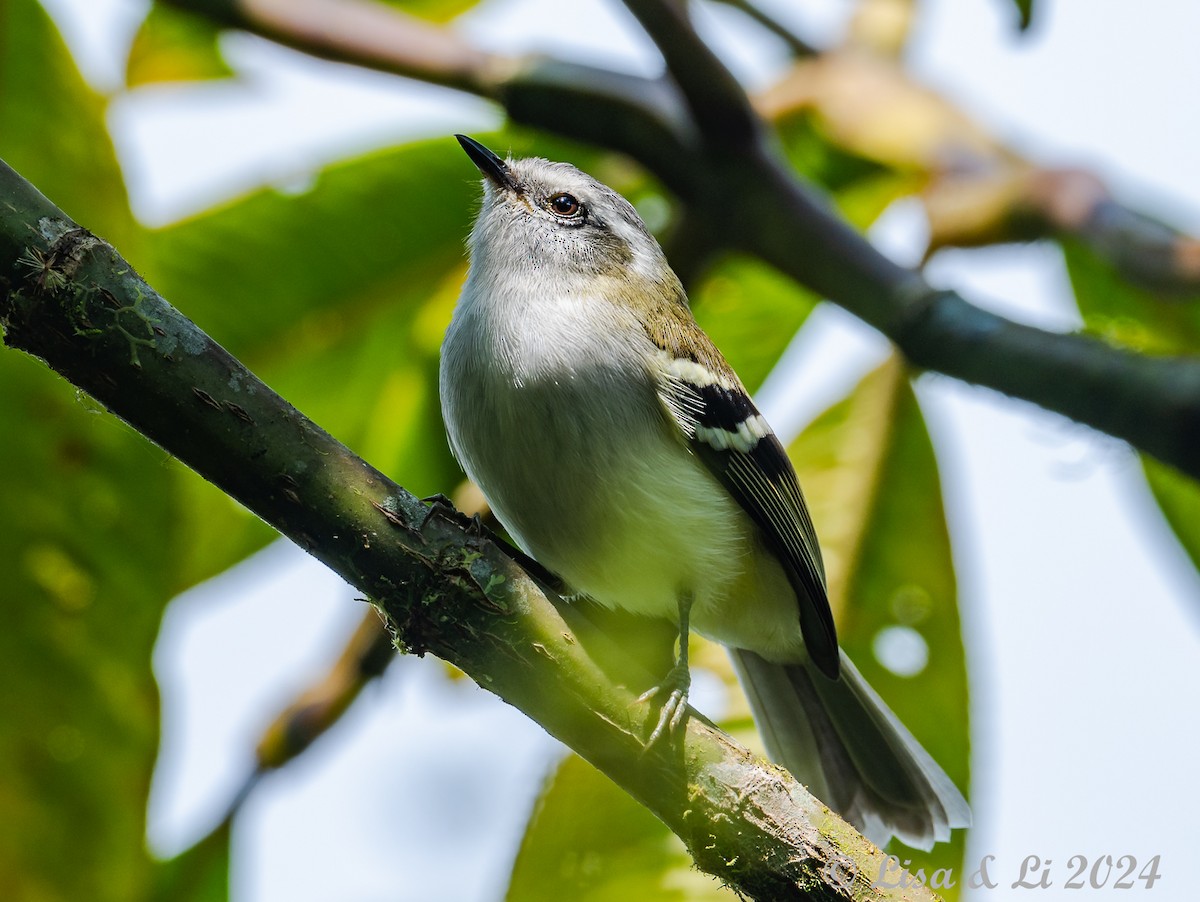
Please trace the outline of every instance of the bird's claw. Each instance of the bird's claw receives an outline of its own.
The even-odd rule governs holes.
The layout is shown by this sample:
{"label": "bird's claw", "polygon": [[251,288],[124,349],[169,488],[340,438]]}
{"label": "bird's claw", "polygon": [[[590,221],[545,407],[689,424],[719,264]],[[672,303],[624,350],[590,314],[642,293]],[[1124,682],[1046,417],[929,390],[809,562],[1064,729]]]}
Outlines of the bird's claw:
{"label": "bird's claw", "polygon": [[686,719],[688,708],[688,695],[690,687],[690,673],[686,664],[676,664],[661,683],[653,687],[638,697],[637,701],[642,704],[666,692],[666,697],[661,706],[656,724],[646,741],[645,750],[650,750],[661,740],[673,734]]}

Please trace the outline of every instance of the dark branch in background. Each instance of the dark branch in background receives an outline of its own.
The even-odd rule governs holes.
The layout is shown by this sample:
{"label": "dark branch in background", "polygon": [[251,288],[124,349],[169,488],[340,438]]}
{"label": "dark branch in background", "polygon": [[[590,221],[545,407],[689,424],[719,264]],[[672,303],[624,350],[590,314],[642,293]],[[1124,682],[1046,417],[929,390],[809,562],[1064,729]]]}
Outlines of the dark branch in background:
{"label": "dark branch in background", "polygon": [[[725,213],[731,241],[841,304],[892,339],[911,362],[1040,404],[1126,440],[1196,477],[1200,474],[1200,360],[1189,358],[1156,358],[1120,350],[1090,338],[1049,333],[1015,323],[975,307],[954,292],[934,290],[918,273],[889,262],[823,203],[762,143],[730,163],[714,158],[712,181],[725,189],[710,214]],[[680,59],[680,50],[667,51],[667,44],[694,49],[695,43],[658,27],[669,0],[625,0],[627,6],[657,26],[650,34],[669,61]],[[704,104],[702,71],[724,66],[710,52],[698,53],[684,64],[690,74],[678,82],[694,109]],[[691,30],[687,22],[676,22],[675,28]]]}
{"label": "dark branch in background", "polygon": [[715,151],[740,150],[758,138],[762,125],[741,85],[691,27],[684,4],[675,0],[651,3],[629,2],[625,4],[657,45],[664,58],[669,74],[680,89],[693,121],[702,138],[701,146],[692,148],[694,152],[707,148]]}
{"label": "dark branch in background", "polygon": [[[1123,439],[1197,478],[1200,470],[1200,361],[1151,358],[1090,339],[1029,328],[983,311],[954,292],[936,291],[918,273],[888,261],[841,219],[779,160],[765,131],[745,124],[735,81],[698,38],[677,5],[659,0],[625,0],[661,47],[674,80],[647,80],[545,59],[515,59],[483,55],[449,33],[374,3],[354,2],[366,32],[390,22],[396,38],[393,47],[380,48],[373,35],[341,28],[334,44],[312,23],[337,21],[347,4],[330,0],[305,0],[303,22],[290,18],[291,3],[270,0],[170,0],[179,5],[310,52],[458,88],[501,101],[516,121],[628,153],[648,168],[690,208],[689,214],[720,223],[731,245],[755,255],[846,308],[891,338],[913,363],[1038,404]],[[412,49],[439,31],[438,47],[456,41],[463,54],[457,65],[426,66],[426,56]],[[760,136],[741,153],[727,153],[730,138],[709,134],[722,121],[736,124],[735,138],[749,129]],[[689,116],[712,102],[718,111]]]}
{"label": "dark branch in background", "polygon": [[662,239],[664,251],[671,263],[673,269],[687,291],[692,291],[703,276],[717,260],[725,240],[709,219],[695,214],[691,206],[684,206],[673,219],[667,233]]}
{"label": "dark branch in background", "polygon": [[[554,607],[538,584],[460,515],[426,506],[357,457],[284,401],[152,290],[108,244],[80,228],[6,165],[0,162],[0,314],[5,344],[39,358],[370,596],[387,617],[398,647],[417,653],[431,652],[461,668],[479,684],[522,710],[605,773],[682,837],[696,864],[752,899],[861,899],[887,859],[782,771],[757,759],[693,712],[677,739],[646,750],[644,742],[658,714],[626,681],[615,683],[598,661],[621,658],[605,642],[575,606]],[[872,898],[935,898],[930,892],[898,889],[871,891]]]}

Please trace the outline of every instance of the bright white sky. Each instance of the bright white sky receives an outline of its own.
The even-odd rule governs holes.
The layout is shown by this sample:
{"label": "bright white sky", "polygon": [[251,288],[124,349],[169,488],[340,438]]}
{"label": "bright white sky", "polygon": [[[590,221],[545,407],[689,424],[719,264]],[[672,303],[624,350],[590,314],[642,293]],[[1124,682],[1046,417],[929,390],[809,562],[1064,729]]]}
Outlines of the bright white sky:
{"label": "bright white sky", "polygon": [[[1038,901],[1098,894],[1062,889],[1071,855],[1163,857],[1154,899],[1191,896],[1194,813],[1200,806],[1193,685],[1200,653],[1200,582],[1142,490],[1137,462],[1123,445],[1028,406],[939,377],[925,377],[919,390],[938,449],[955,546],[973,687],[973,860],[993,854],[1004,898],[1026,855],[1052,860],[1053,889],[1036,891]],[[556,746],[522,716],[470,685],[446,685],[431,661],[403,660],[303,761],[261,785],[237,825],[233,885],[237,902],[499,899],[521,823]],[[1188,229],[1200,232],[1200,107],[1189,101],[1200,81],[1200,5],[1193,0],[1041,2],[1041,29],[1018,40],[1007,0],[927,0],[912,56],[917,71],[1047,163],[1084,163]],[[342,153],[408,138],[487,129],[500,121],[489,105],[449,92],[319,62],[240,36],[227,42],[229,56],[249,77],[241,84],[149,91],[115,104],[111,120],[137,211],[148,222],[164,222],[262,181],[301,185],[315,166]],[[202,833],[239,783],[262,722],[337,650],[362,609],[335,577],[291,547],[279,546],[174,604],[156,658],[165,707],[165,749],[151,807],[151,842],[159,850],[176,851]],[[508,49],[550,48],[653,72],[655,53],[616,0],[496,0],[468,17],[466,31],[481,43]],[[1060,258],[1050,247],[941,254],[930,267],[931,277],[1004,314],[1057,329],[1077,323]],[[836,309],[821,310],[797,340],[792,368],[763,389],[763,407],[781,433],[797,430],[884,351],[879,338]],[[52,0],[70,40],[98,85],[115,85],[117,52],[143,5],[135,0]],[[706,13],[709,33],[751,83],[764,80],[780,57],[724,9]],[[850,5],[837,0],[759,0],[816,42],[833,39]],[[911,261],[922,240],[920,214],[903,205],[888,214],[872,236],[899,260]]]}

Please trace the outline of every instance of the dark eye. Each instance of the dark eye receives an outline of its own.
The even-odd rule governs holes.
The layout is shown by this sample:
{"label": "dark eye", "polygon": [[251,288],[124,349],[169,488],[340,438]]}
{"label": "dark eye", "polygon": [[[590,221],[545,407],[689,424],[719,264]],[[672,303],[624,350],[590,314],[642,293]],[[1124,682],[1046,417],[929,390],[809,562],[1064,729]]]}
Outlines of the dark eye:
{"label": "dark eye", "polygon": [[565,192],[554,195],[548,201],[549,208],[557,215],[564,217],[572,217],[579,213],[581,209],[581,205],[577,198],[570,194]]}

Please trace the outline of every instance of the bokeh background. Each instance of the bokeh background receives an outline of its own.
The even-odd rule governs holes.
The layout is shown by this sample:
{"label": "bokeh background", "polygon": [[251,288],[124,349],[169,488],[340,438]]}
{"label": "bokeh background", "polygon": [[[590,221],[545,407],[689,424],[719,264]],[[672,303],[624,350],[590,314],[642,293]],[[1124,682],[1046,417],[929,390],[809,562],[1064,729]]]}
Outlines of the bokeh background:
{"label": "bokeh background", "polygon": [[[954,865],[961,884],[987,855],[998,889],[963,896],[1007,895],[1029,855],[1040,858],[1053,886],[1028,892],[1043,900],[1115,893],[1114,888],[1066,890],[1072,856],[1160,858],[1160,882],[1129,891],[1159,899],[1190,898],[1200,785],[1194,778],[1200,578],[1179,537],[1195,544],[1200,525],[1181,517],[1169,526],[1130,447],[1032,406],[931,374],[914,388],[936,455],[936,473],[921,443],[862,426],[882,403],[896,423],[920,424],[878,333],[757,267],[726,261],[697,288],[698,315],[742,356],[763,411],[787,440],[819,422],[792,450],[854,457],[850,427],[894,451],[878,493],[891,501],[891,544],[950,599],[939,623],[961,650],[934,647],[918,616],[863,633],[857,654],[909,692],[927,742],[966,752],[964,662],[969,679],[970,793],[976,820]],[[44,0],[71,56],[61,58],[33,0],[0,0],[0,156],[35,167],[38,141],[57,175],[36,183],[86,225],[112,239],[167,297],[307,413],[418,495],[455,489],[457,476],[444,451],[430,373],[462,271],[476,175],[449,135],[491,136],[519,153],[567,156],[627,189],[652,226],[670,223],[670,199],[627,162],[506,125],[500,108],[460,93],[311,58],[241,33],[218,38],[225,77],[197,80],[176,45],[141,28],[150,4],[129,0]],[[21,866],[19,834],[51,829],[82,857],[27,864],[39,888],[17,898],[72,898],[51,874],[93,868],[101,898],[140,898],[146,877],[114,877],[86,836],[97,829],[136,843],[144,810],[147,846],[162,859],[185,852],[220,823],[255,768],[255,749],[269,721],[332,663],[364,614],[355,592],[294,547],[270,538],[249,518],[30,363],[4,352],[6,486],[0,522],[15,581],[2,603],[14,617],[0,683],[10,755],[46,755],[46,767],[9,769],[0,803],[10,864]],[[229,897],[244,901],[551,898],[530,851],[520,880],[512,868],[536,800],[564,752],[533,722],[432,659],[399,659],[310,750],[256,782],[243,799],[228,838]],[[1101,176],[1119,199],[1193,234],[1200,233],[1200,108],[1189,100],[1200,80],[1200,7],[1190,0],[1041,2],[1026,33],[1005,0],[921,0],[906,46],[903,70],[1004,145],[1046,166],[1079,166]],[[927,276],[1008,317],[1058,331],[1081,328],[1084,313],[1105,307],[1081,289],[1120,294],[1117,282],[1087,283],[1078,249],[1047,240],[935,253]],[[662,68],[655,49],[619,3],[608,0],[489,0],[466,7],[454,26],[476,44],[510,53],[534,50],[651,76]],[[909,169],[882,164],[806,120],[788,145],[824,148],[816,171],[879,248],[906,265],[921,261],[930,230]],[[791,65],[787,47],[733,9],[694,3],[701,31],[749,88],[772,86]],[[577,874],[619,865],[631,876],[610,898],[707,898],[716,888],[666,852],[651,859],[578,849]],[[759,6],[818,46],[838,46],[859,6],[849,0],[760,0]],[[1148,348],[1164,340],[1133,308],[1087,325]],[[711,673],[698,674],[694,703],[713,716],[737,715],[716,656]],[[111,705],[126,692],[139,698],[116,733],[130,756],[115,763],[109,720],[81,717],[76,707]],[[102,542],[52,541],[78,501]],[[107,132],[132,211],[95,173]],[[158,705],[137,676],[151,649],[161,700],[161,741],[155,754]],[[590,778],[563,771],[563,804],[591,797]],[[144,580],[141,555],[169,556],[174,569]],[[836,521],[840,496],[818,487],[814,506]],[[596,802],[597,830],[635,830]],[[45,596],[55,612],[49,624],[17,610]],[[131,812],[114,828],[104,806]],[[96,616],[108,629],[66,627]],[[75,87],[71,60],[95,96]],[[123,606],[103,605],[134,585]],[[1176,500],[1195,487],[1170,483]]]}

